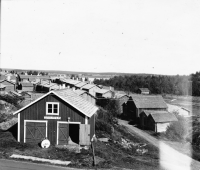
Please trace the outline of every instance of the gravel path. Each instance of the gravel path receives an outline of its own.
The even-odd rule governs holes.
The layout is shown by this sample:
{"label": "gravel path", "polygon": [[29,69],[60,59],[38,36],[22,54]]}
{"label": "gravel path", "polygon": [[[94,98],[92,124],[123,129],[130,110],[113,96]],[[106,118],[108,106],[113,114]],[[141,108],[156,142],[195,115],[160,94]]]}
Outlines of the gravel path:
{"label": "gravel path", "polygon": [[119,120],[118,123],[127,127],[130,133],[139,135],[140,136],[145,139],[150,143],[155,146],[159,148],[160,154],[160,166],[165,169],[168,170],[200,170],[200,162],[194,160],[188,156],[181,153],[171,147],[165,143],[155,138],[143,131],[131,125],[129,125],[127,121]]}

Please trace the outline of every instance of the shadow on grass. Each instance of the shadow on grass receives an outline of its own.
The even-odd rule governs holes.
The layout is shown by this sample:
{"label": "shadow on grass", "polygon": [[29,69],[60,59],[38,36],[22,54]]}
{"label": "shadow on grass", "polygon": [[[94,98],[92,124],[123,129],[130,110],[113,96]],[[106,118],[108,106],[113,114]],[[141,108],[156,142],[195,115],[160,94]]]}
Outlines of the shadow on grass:
{"label": "shadow on grass", "polygon": [[17,142],[18,134],[18,123],[17,123],[11,127],[7,130],[6,131],[10,132]]}

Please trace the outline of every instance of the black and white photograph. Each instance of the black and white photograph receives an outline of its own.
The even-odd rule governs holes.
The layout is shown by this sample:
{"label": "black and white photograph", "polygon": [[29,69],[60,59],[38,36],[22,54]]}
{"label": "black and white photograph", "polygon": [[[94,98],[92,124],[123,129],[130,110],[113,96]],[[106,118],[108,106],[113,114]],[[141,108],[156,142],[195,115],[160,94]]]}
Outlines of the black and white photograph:
{"label": "black and white photograph", "polygon": [[75,170],[84,169],[107,170],[111,169],[118,170],[200,170],[200,13],[200,1],[196,0],[0,0],[0,140],[0,170]]}

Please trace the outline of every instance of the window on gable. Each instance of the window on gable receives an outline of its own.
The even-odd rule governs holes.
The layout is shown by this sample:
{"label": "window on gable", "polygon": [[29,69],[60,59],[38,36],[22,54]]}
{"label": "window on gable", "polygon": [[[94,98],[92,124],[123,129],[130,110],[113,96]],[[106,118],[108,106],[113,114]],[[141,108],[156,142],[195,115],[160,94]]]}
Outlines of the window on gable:
{"label": "window on gable", "polygon": [[47,102],[46,105],[46,114],[49,115],[59,115],[59,103],[55,102]]}

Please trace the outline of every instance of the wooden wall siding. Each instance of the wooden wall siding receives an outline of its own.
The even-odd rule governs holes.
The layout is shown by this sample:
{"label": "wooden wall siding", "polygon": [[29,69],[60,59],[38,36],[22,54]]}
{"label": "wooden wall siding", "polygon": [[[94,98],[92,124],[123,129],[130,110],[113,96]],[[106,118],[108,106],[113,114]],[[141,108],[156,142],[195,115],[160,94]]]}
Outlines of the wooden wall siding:
{"label": "wooden wall siding", "polygon": [[[37,102],[32,105],[24,110],[20,113],[20,137],[20,141],[24,141],[24,120],[47,120],[48,122],[48,138],[51,142],[52,144],[56,144],[57,126],[57,121],[68,121],[68,117],[70,117],[70,121],[73,122],[81,122],[81,124],[85,124],[85,115],[84,115],[80,112],[74,108],[70,105],[65,102],[61,99],[54,95],[50,95],[52,94],[49,95]],[[62,118],[58,120],[54,119],[52,120],[46,119],[44,119],[44,116],[46,116],[46,102],[59,102],[59,116],[54,116],[56,117],[60,117]],[[93,127],[95,125],[92,125],[92,129]]]}
{"label": "wooden wall siding", "polygon": [[156,125],[152,117],[151,116],[147,118],[147,128],[150,130],[152,130],[156,132]]}
{"label": "wooden wall siding", "polygon": [[26,142],[30,143],[34,143],[38,142],[39,143],[42,137],[44,139],[46,136],[46,123],[32,122],[26,122]]}
{"label": "wooden wall siding", "polygon": [[122,97],[118,100],[119,102],[120,110],[120,114],[124,114],[123,108],[123,104],[127,102],[129,98],[130,97],[124,96]]}
{"label": "wooden wall siding", "polygon": [[58,131],[59,131],[58,135],[59,133],[58,138],[58,145],[67,145],[68,144],[69,130],[69,124],[67,124],[59,123]]}
{"label": "wooden wall siding", "polygon": [[142,129],[146,129],[145,128],[147,124],[147,117],[145,113],[143,111],[140,115],[140,125]]}
{"label": "wooden wall siding", "polygon": [[80,124],[80,133],[79,137],[80,145],[90,145],[90,135],[89,137],[90,131],[90,125]]}
{"label": "wooden wall siding", "polygon": [[90,124],[90,141],[95,133],[95,115],[97,114],[95,114],[88,120],[88,124]]}

